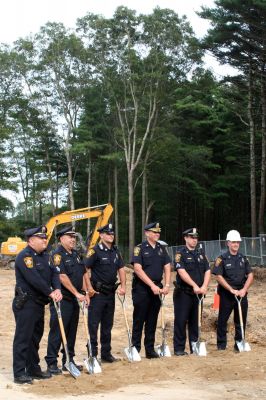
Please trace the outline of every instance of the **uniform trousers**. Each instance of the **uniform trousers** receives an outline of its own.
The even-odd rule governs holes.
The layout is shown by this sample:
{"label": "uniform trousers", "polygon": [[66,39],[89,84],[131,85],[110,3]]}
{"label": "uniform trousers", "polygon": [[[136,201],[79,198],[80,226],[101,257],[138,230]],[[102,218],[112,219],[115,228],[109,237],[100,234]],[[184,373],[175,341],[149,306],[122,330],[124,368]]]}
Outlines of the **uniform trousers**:
{"label": "uniform trousers", "polygon": [[175,352],[180,351],[184,351],[186,343],[186,324],[188,327],[188,334],[189,340],[190,352],[192,352],[192,342],[196,342],[198,339],[198,300],[196,294],[189,294],[181,290],[175,291],[173,295],[174,311],[174,329],[173,346]]}
{"label": "uniform trousers", "polygon": [[39,350],[39,346],[44,330],[44,313],[45,307],[34,302],[33,299],[28,299],[22,309],[17,309],[13,301],[12,309],[13,309],[16,324],[15,333],[13,344],[13,372],[15,378],[26,374],[30,375],[33,372],[40,369],[39,364],[40,360],[38,352]]}
{"label": "uniform trousers", "polygon": [[92,353],[93,357],[98,355],[98,337],[97,339],[99,324],[100,326],[100,334],[101,352],[101,356],[104,357],[111,355],[111,332],[113,325],[115,306],[115,294],[111,293],[107,294],[100,293],[96,294],[91,298],[90,303],[88,310],[88,323],[91,343]]}
{"label": "uniform trousers", "polygon": [[160,310],[161,304],[160,299],[158,295],[154,295],[150,287],[143,283],[137,281],[132,289],[132,297],[134,309],[133,312],[132,343],[136,348],[139,353],[141,347],[141,343],[143,327],[144,327],[144,344],[146,352],[147,353],[154,350],[155,335],[157,323],[158,315]]}
{"label": "uniform trousers", "polygon": [[[227,344],[227,323],[232,311],[234,311],[234,317],[235,333],[234,338],[235,342],[242,340],[240,323],[238,305],[237,301],[234,295],[229,292],[229,291],[221,289],[219,292],[220,298],[219,313],[218,317],[217,332],[217,347],[225,349]],[[247,296],[244,296],[241,302],[241,306],[243,319],[244,329],[245,331],[248,308],[248,303]]]}
{"label": "uniform trousers", "polygon": [[[68,349],[69,353],[70,361],[72,361],[75,355],[75,346],[79,317],[79,306],[75,297],[73,300],[69,300],[63,299],[60,303],[61,313],[66,336]],[[47,365],[57,364],[57,359],[60,348],[62,341],[61,334],[59,326],[57,313],[55,308],[52,303],[50,306],[50,329],[48,339],[47,354],[45,358]],[[62,365],[64,365],[66,361],[66,357],[65,352],[63,347],[62,350]]]}

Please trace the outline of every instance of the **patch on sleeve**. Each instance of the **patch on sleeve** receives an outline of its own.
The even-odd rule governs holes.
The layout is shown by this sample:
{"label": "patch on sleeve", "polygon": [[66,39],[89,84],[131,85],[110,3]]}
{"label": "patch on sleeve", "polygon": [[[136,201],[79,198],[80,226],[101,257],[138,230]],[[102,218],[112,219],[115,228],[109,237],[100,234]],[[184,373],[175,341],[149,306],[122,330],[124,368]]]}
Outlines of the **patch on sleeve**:
{"label": "patch on sleeve", "polygon": [[24,260],[25,264],[27,268],[33,268],[33,261],[32,257],[25,257]]}
{"label": "patch on sleeve", "polygon": [[61,258],[62,258],[60,254],[55,254],[53,258],[53,261],[55,266],[59,266],[61,262]]}
{"label": "patch on sleeve", "polygon": [[215,266],[217,267],[221,264],[222,260],[222,258],[220,257],[218,257],[215,262]]}
{"label": "patch on sleeve", "polygon": [[179,263],[181,258],[181,253],[176,253],[175,258],[175,262]]}
{"label": "patch on sleeve", "polygon": [[141,250],[140,247],[136,246],[134,249],[134,256],[138,256]]}
{"label": "patch on sleeve", "polygon": [[90,249],[87,254],[87,257],[91,257],[94,253],[95,255],[95,250],[94,249]]}

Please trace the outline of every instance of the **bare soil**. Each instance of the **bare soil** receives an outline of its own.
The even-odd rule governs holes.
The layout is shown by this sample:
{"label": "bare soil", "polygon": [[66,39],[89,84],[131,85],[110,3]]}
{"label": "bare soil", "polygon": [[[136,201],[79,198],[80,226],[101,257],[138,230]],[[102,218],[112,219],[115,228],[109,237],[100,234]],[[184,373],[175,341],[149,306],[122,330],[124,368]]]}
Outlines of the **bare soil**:
{"label": "bare soil", "polygon": [[[156,398],[171,400],[179,398],[184,399],[210,400],[221,399],[266,399],[266,269],[255,269],[255,281],[249,293],[249,312],[246,339],[251,346],[251,352],[239,353],[233,353],[233,324],[231,318],[228,327],[228,349],[222,353],[216,350],[216,329],[217,311],[212,308],[213,298],[216,284],[212,281],[204,304],[203,323],[203,338],[206,342],[208,352],[207,357],[190,356],[165,358],[150,360],[146,359],[143,351],[141,362],[131,363],[126,359],[123,349],[128,345],[125,325],[121,305],[117,298],[114,327],[112,333],[112,351],[115,356],[120,357],[121,361],[114,364],[102,364],[102,374],[90,375],[84,371],[76,381],[67,373],[57,376],[45,381],[34,381],[33,385],[17,385],[13,383],[12,368],[12,344],[14,332],[14,319],[11,307],[15,282],[13,270],[1,268],[0,273],[1,328],[0,333],[1,350],[0,355],[0,399],[21,400],[36,399],[62,398],[69,400],[74,396],[79,399],[98,399],[119,400],[128,397],[133,399]],[[172,289],[165,301],[165,313],[169,347],[172,352],[173,310]],[[83,321],[80,319],[76,348],[76,362],[81,363],[86,355],[86,341],[84,333]],[[49,310],[47,306],[45,331],[41,344],[40,355],[42,360],[41,365],[45,370],[46,366],[43,360],[46,352],[48,330]],[[132,270],[127,269],[128,286],[127,303],[127,313],[130,326],[132,321],[132,305],[130,291]],[[160,317],[157,328],[157,344],[161,343]]]}

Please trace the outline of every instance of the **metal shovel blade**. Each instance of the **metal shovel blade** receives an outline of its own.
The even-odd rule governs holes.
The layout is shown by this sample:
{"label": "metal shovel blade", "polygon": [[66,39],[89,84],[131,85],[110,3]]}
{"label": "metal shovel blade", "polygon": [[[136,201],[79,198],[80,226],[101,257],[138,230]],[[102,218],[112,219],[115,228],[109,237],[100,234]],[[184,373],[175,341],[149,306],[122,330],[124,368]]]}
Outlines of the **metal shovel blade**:
{"label": "metal shovel blade", "polygon": [[77,368],[72,362],[66,362],[64,366],[75,379],[81,375],[81,373]]}
{"label": "metal shovel blade", "polygon": [[131,346],[129,349],[129,347],[124,349],[124,351],[127,357],[130,362],[136,362],[141,361],[141,359],[140,355],[135,347],[136,346]]}
{"label": "metal shovel blade", "polygon": [[251,347],[250,347],[249,343],[245,342],[247,341],[241,340],[243,341],[238,341],[236,342],[239,352],[250,351],[251,351]]}
{"label": "metal shovel blade", "polygon": [[196,342],[192,342],[192,349],[193,353],[199,356],[206,356],[207,354],[206,344],[207,343],[198,341]]}
{"label": "metal shovel blade", "polygon": [[88,359],[84,359],[84,364],[86,368],[89,373],[90,374],[101,373],[102,371],[101,367],[96,357],[92,357]]}
{"label": "metal shovel blade", "polygon": [[157,354],[161,357],[171,357],[171,353],[168,345],[164,344],[159,345],[155,346],[155,350]]}

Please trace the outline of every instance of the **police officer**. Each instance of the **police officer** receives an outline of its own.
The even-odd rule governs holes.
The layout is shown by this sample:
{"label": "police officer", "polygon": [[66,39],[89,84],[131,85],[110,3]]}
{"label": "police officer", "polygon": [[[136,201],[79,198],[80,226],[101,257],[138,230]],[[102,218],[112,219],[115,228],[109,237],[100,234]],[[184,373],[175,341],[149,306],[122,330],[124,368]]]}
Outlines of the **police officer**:
{"label": "police officer", "polygon": [[197,228],[189,228],[182,233],[186,244],[175,253],[175,268],[177,271],[174,293],[173,292],[174,312],[174,335],[173,339],[174,353],[177,356],[189,355],[185,350],[186,338],[186,325],[188,325],[188,330],[190,351],[192,354],[192,342],[196,342],[198,339],[198,296],[203,296],[206,294],[211,275],[209,263],[203,251],[198,248],[198,240],[199,234]]}
{"label": "police officer", "polygon": [[253,275],[251,267],[247,258],[239,252],[240,243],[242,240],[239,232],[235,230],[232,230],[227,233],[226,241],[227,240],[228,251],[217,258],[212,272],[215,276],[218,283],[218,293],[220,296],[220,300],[217,330],[217,346],[218,350],[225,350],[227,343],[227,322],[233,309],[234,310],[235,338],[234,350],[238,352],[238,348],[236,342],[242,340],[239,316],[237,299],[234,297],[236,296],[242,299],[241,305],[244,327],[245,330],[247,316],[248,306],[247,292],[253,281]]}
{"label": "police officer", "polygon": [[62,296],[60,289],[60,282],[58,273],[53,266],[49,265],[49,256],[46,252],[47,244],[47,230],[45,226],[25,230],[25,234],[28,245],[16,256],[15,267],[16,282],[15,293],[15,297],[13,303],[13,310],[16,323],[16,327],[13,345],[13,362],[14,382],[19,384],[32,383],[32,379],[43,379],[50,378],[52,374],[42,371],[39,365],[40,360],[38,352],[39,348],[39,344],[43,335],[44,327],[44,316],[45,304],[48,304],[50,298],[56,302],[61,300]]}
{"label": "police officer", "polygon": [[114,230],[112,224],[108,224],[98,229],[100,236],[100,242],[93,249],[89,250],[86,262],[86,266],[89,270],[90,274],[90,293],[91,299],[88,311],[88,320],[92,351],[93,356],[98,356],[98,345],[97,334],[100,323],[101,361],[111,363],[118,360],[111,354],[111,332],[113,324],[115,305],[115,292],[118,286],[116,282],[118,273],[121,285],[118,289],[119,295],[124,295],[126,291],[126,277],[123,260],[117,247],[114,243]]}
{"label": "police officer", "polygon": [[[134,274],[132,286],[132,296],[134,309],[133,314],[132,345],[136,347],[137,351],[140,351],[143,326],[145,334],[144,341],[145,350],[147,359],[156,358],[160,356],[154,351],[155,334],[158,316],[161,304],[159,294],[167,295],[169,293],[171,268],[170,259],[165,247],[158,242],[160,235],[161,229],[158,222],[147,224],[144,229],[146,240],[134,248],[134,253],[132,259],[132,263],[134,267]],[[164,272],[165,277],[164,288],[161,281]]]}
{"label": "police officer", "polygon": [[[89,303],[88,289],[88,276],[83,262],[75,249],[76,245],[76,235],[75,231],[70,225],[58,231],[56,235],[60,242],[57,248],[51,254],[51,262],[56,268],[60,270],[60,275],[61,287],[63,298],[61,302],[61,313],[66,335],[70,361],[81,371],[83,366],[76,365],[73,359],[75,355],[75,344],[79,318],[79,306],[78,302],[84,302]],[[62,370],[57,367],[57,360],[58,354],[61,344],[61,337],[58,320],[57,313],[53,304],[50,305],[50,330],[48,338],[47,354],[45,358],[47,365],[47,371],[54,375],[62,374]],[[66,358],[64,349],[62,349],[63,356],[62,361],[63,370],[67,370],[65,366]],[[82,294],[82,289],[84,289]]]}

